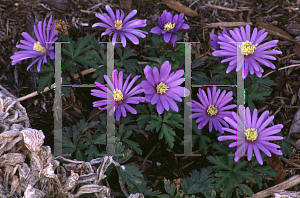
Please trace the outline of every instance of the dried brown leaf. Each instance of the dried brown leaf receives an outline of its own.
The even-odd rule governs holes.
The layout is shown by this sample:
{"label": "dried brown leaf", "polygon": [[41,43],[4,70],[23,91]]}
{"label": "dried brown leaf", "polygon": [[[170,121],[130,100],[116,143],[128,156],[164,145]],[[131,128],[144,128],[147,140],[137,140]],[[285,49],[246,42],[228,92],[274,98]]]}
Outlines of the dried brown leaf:
{"label": "dried brown leaf", "polygon": [[196,11],[192,10],[188,7],[184,5],[177,1],[171,0],[164,0],[164,3],[170,8],[178,12],[183,13],[188,16],[193,17],[203,18],[201,14],[200,16]]}
{"label": "dried brown leaf", "polygon": [[283,165],[281,160],[280,159],[277,155],[272,155],[272,157],[266,157],[266,161],[269,166],[270,166],[272,170],[275,170],[278,175],[279,176],[275,177],[275,182],[276,184],[280,183],[285,180],[285,176],[286,174],[284,168],[283,170]]}

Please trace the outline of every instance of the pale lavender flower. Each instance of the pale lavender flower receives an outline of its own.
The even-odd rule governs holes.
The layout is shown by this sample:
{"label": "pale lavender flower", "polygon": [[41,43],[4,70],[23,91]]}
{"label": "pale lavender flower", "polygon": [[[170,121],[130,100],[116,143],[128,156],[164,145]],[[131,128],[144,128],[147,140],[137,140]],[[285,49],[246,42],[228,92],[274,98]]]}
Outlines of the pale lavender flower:
{"label": "pale lavender flower", "polygon": [[46,28],[46,18],[44,21],[43,26],[41,21],[36,25],[34,25],[34,31],[38,41],[37,41],[30,36],[27,32],[23,32],[22,35],[26,40],[21,40],[20,42],[25,45],[20,44],[16,46],[17,48],[24,49],[23,51],[18,51],[12,56],[11,57],[12,61],[12,65],[15,65],[21,61],[29,58],[33,58],[37,57],[27,68],[28,71],[30,67],[37,62],[37,69],[39,73],[41,66],[42,62],[47,63],[47,54],[52,60],[55,57],[53,49],[54,49],[53,45],[54,44],[49,42],[55,42],[58,38],[54,36],[56,35],[58,31],[54,31],[56,26],[55,22],[50,30],[50,28],[52,20],[52,16],[51,16],[48,22],[47,29]]}
{"label": "pale lavender flower", "polygon": [[[246,31],[243,27],[239,28],[235,28],[234,31],[228,30],[232,37],[225,34],[218,36],[220,47],[223,50],[218,50],[212,53],[214,56],[227,57],[227,58],[221,61],[222,63],[230,61],[229,66],[227,69],[226,73],[231,72],[235,67],[237,72],[244,64],[244,73],[243,78],[247,77],[249,70],[252,75],[255,72],[258,77],[261,77],[264,70],[261,67],[258,62],[270,68],[275,69],[275,65],[268,60],[276,60],[276,58],[270,55],[280,54],[283,52],[275,50],[264,51],[268,49],[276,46],[279,40],[273,40],[260,45],[260,44],[266,37],[268,33],[263,29],[257,32],[257,28],[254,28],[252,35],[251,34],[250,25],[246,25]],[[239,62],[243,59],[239,56],[244,56],[244,62]],[[242,43],[241,46],[238,42]]]}
{"label": "pale lavender flower", "polygon": [[228,128],[228,124],[224,121],[224,117],[230,117],[233,113],[230,111],[225,111],[235,108],[237,104],[225,105],[234,99],[232,98],[233,92],[231,91],[226,94],[226,89],[220,95],[221,89],[216,90],[216,86],[213,86],[212,91],[207,87],[207,96],[203,89],[199,88],[197,95],[201,103],[199,103],[192,99],[192,104],[188,103],[186,104],[192,107],[191,112],[197,112],[189,116],[189,118],[198,118],[195,123],[199,123],[198,129],[202,129],[209,121],[209,131],[211,132],[213,127],[221,133],[225,133],[222,128],[224,124]]}
{"label": "pale lavender flower", "polygon": [[184,13],[181,13],[178,17],[178,14],[177,14],[173,17],[172,13],[165,10],[164,10],[162,15],[159,17],[158,22],[158,26],[151,29],[151,33],[157,34],[161,34],[160,33],[164,35],[164,41],[167,43],[171,40],[173,44],[173,48],[174,47],[177,40],[177,37],[176,32],[180,30],[181,29],[188,29],[189,27],[189,25],[185,24],[184,21]]}
{"label": "pale lavender flower", "polygon": [[[91,89],[91,95],[101,98],[105,98],[102,100],[93,102],[93,107],[99,107],[100,110],[104,110],[106,109],[110,110],[108,115],[112,115],[116,110],[116,120],[118,121],[122,115],[126,118],[126,110],[135,115],[138,112],[128,104],[137,104],[140,102],[146,101],[144,97],[140,97],[138,96],[134,97],[134,95],[144,92],[144,89],[142,89],[140,84],[135,87],[131,89],[133,85],[141,76],[135,76],[129,84],[129,80],[132,74],[130,74],[123,85],[123,71],[119,72],[115,69],[112,75],[114,81],[113,85],[111,81],[105,74],[103,79],[105,79],[110,89],[99,83],[95,82],[98,87],[104,91],[96,89]],[[102,109],[101,106],[105,106]]]}
{"label": "pale lavender flower", "polygon": [[146,20],[137,19],[129,21],[130,19],[136,15],[137,11],[138,10],[132,10],[124,20],[124,12],[119,10],[116,10],[116,16],[110,6],[106,5],[106,7],[105,7],[108,12],[110,16],[109,17],[106,13],[102,14],[96,13],[96,17],[103,21],[105,23],[96,23],[91,27],[97,27],[97,26],[105,28],[107,28],[105,32],[100,35],[103,36],[109,34],[114,33],[113,35],[112,42],[118,42],[117,38],[120,36],[123,47],[127,46],[126,45],[126,37],[132,42],[136,45],[139,44],[139,40],[137,37],[143,38],[147,37],[143,34],[149,34],[146,32],[135,28],[145,27],[147,24],[146,25]]}
{"label": "pale lavender flower", "polygon": [[147,102],[151,102],[152,105],[157,104],[157,113],[162,114],[164,110],[169,111],[169,108],[177,112],[179,111],[177,104],[174,100],[181,102],[183,100],[179,97],[185,97],[189,95],[190,91],[184,87],[178,86],[183,83],[185,79],[180,77],[184,75],[184,70],[179,70],[170,74],[171,68],[169,61],[165,61],[161,66],[160,73],[157,67],[152,68],[147,65],[144,69],[144,73],[147,80],[141,81],[141,86],[145,91],[145,98]]}
{"label": "pale lavender flower", "polygon": [[[224,117],[225,121],[229,123],[232,128],[223,128],[224,130],[229,132],[234,135],[225,135],[218,137],[218,141],[232,140],[236,140],[228,146],[231,147],[239,146],[236,152],[236,155],[234,159],[237,162],[245,153],[247,150],[247,158],[249,162],[252,158],[253,150],[259,164],[263,165],[263,161],[259,150],[263,151],[267,156],[271,157],[271,152],[277,155],[282,155],[281,151],[276,149],[281,147],[276,144],[269,142],[270,141],[282,140],[284,138],[280,136],[271,136],[280,132],[283,127],[283,124],[277,124],[268,128],[266,128],[272,121],[275,117],[273,116],[268,117],[270,111],[265,111],[258,119],[257,114],[257,109],[254,109],[252,117],[250,111],[251,110],[247,107],[244,116],[244,108],[241,104],[238,109],[239,113],[239,117],[234,111],[233,114],[234,120],[228,117]],[[245,126],[243,125],[245,121]]]}

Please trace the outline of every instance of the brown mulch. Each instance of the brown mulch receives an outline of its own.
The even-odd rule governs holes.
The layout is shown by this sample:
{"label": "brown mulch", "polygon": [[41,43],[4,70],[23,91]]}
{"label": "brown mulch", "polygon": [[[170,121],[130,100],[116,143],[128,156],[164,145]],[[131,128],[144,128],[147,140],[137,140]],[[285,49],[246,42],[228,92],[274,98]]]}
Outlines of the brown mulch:
{"label": "brown mulch", "polygon": [[[266,29],[269,33],[266,40],[279,40],[277,50],[282,51],[275,63],[277,69],[268,76],[275,82],[271,96],[264,101],[255,104],[259,112],[269,110],[271,115],[276,112],[274,123],[280,123],[284,125],[282,131],[284,136],[287,136],[295,114],[299,108],[300,100],[300,72],[299,67],[293,67],[281,70],[279,68],[300,63],[300,0],[287,0],[243,1],[239,0],[203,1],[183,0],[179,1],[141,0],[137,1],[115,0],[87,0],[83,1],[77,0],[43,0],[38,2],[30,0],[1,0],[0,5],[0,84],[17,97],[21,97],[36,91],[38,86],[38,78],[43,75],[33,72],[33,66],[28,72],[26,68],[31,62],[26,60],[12,67],[10,58],[17,50],[16,46],[22,38],[21,32],[27,32],[33,36],[33,25],[52,14],[54,20],[60,20],[66,23],[70,37],[74,39],[94,33],[96,39],[100,38],[101,32],[92,29],[91,25],[99,21],[95,16],[96,12],[106,12],[105,5],[109,5],[114,9],[124,9],[128,14],[130,10],[137,9],[137,18],[150,20],[150,16],[155,23],[160,15],[165,9],[175,14],[179,10],[184,10],[190,29],[182,34],[191,41],[201,41],[201,43],[194,46],[195,58],[206,61],[213,51],[211,46],[209,34],[221,32],[223,28],[232,29],[241,25],[252,24],[252,28]],[[188,176],[190,171],[197,168],[205,159],[195,159],[183,162],[174,157],[173,152],[180,153],[169,149],[163,144],[156,145],[158,140],[153,139],[142,147],[143,153],[142,160],[149,153],[153,146],[158,146],[152,154],[153,165],[145,171],[147,178],[155,189],[163,190],[163,176],[173,178]],[[21,102],[27,111],[32,128],[43,130],[46,137],[45,144],[53,147],[53,105],[54,91],[52,90]],[[81,119],[97,120],[97,115],[93,117],[94,113],[92,106],[86,106],[76,88],[71,88],[71,99],[63,99],[63,126],[71,126],[75,124]],[[138,164],[139,157],[133,157],[129,162]],[[167,164],[162,168],[157,168],[156,161]],[[296,142],[300,137],[298,133],[290,137]],[[264,67],[264,76],[273,70]],[[93,83],[93,78],[85,78],[88,83]],[[194,160],[195,161],[183,170],[182,167]],[[294,190],[300,190],[297,185]]]}

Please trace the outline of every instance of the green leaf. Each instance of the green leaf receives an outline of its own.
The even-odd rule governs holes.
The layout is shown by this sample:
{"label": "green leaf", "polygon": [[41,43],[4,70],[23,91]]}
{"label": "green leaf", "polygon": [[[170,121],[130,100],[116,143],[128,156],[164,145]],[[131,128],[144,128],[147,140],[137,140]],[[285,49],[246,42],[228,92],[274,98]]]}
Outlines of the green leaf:
{"label": "green leaf", "polygon": [[273,92],[271,91],[264,91],[260,92],[255,92],[250,95],[247,96],[252,99],[265,100],[266,95],[267,96],[271,96],[269,95]]}
{"label": "green leaf", "polygon": [[87,55],[82,55],[84,56],[78,56],[73,60],[76,62],[81,63],[81,64],[86,66],[90,66],[94,68],[98,68],[99,67],[97,63],[96,65],[96,62],[92,59],[93,58]]}
{"label": "green leaf", "polygon": [[123,140],[129,147],[135,151],[140,155],[142,155],[142,151],[139,147],[138,149],[139,144],[130,140],[126,140],[128,139],[124,140]]}
{"label": "green leaf", "polygon": [[175,139],[174,138],[173,136],[177,135],[176,134],[174,130],[168,125],[164,123],[162,125],[161,133],[160,131],[159,139],[162,139],[162,135],[160,134],[163,134],[165,138],[166,143],[168,143],[168,145],[172,148],[173,148]]}
{"label": "green leaf", "polygon": [[86,157],[85,156],[82,151],[77,150],[76,153],[76,160],[81,161],[87,161]]}
{"label": "green leaf", "polygon": [[67,50],[62,49],[63,52],[71,58],[75,57],[74,56],[74,48],[73,41],[70,40],[70,43],[66,43]]}
{"label": "green leaf", "polygon": [[168,180],[164,182],[164,186],[166,191],[169,195],[174,196],[175,191],[176,187],[175,184],[173,184],[171,185],[169,180]]}
{"label": "green leaf", "polygon": [[172,113],[168,113],[164,116],[163,121],[163,122],[167,122],[168,119],[172,117]]}
{"label": "green leaf", "polygon": [[211,142],[210,138],[204,135],[202,135],[201,137],[200,135],[199,150],[200,150],[202,149],[204,154],[208,154],[207,153],[208,146],[206,142],[210,143]]}
{"label": "green leaf", "polygon": [[256,172],[262,173],[266,175],[274,177],[278,176],[278,175],[275,171],[271,170],[271,167],[269,166],[260,166],[255,168],[252,170],[258,171]]}
{"label": "green leaf", "polygon": [[252,196],[254,193],[253,192],[247,185],[243,184],[238,184],[237,186],[247,194],[247,195]]}
{"label": "green leaf", "polygon": [[90,40],[91,40],[94,34],[90,34],[92,35],[87,35],[86,37],[82,38],[82,37],[78,39],[78,40],[77,44],[75,48],[74,57],[77,57],[83,50],[85,46],[89,41]]}
{"label": "green leaf", "polygon": [[131,188],[135,187],[134,186],[134,185],[138,185],[143,177],[142,173],[136,166],[130,165],[125,165],[125,169],[124,170],[120,167],[116,167],[116,168],[118,172],[121,176],[126,184]]}
{"label": "green leaf", "polygon": [[168,198],[173,197],[167,194],[162,194],[164,195],[159,195],[158,198]]}
{"label": "green leaf", "polygon": [[240,161],[236,163],[233,169],[233,171],[240,170],[240,169],[245,167],[247,165],[247,161],[241,161],[243,162]]}
{"label": "green leaf", "polygon": [[125,60],[123,63],[123,64],[125,68],[128,72],[129,73],[135,73],[136,70],[135,66],[139,65],[138,64],[138,60],[134,59],[128,59],[130,60]]}
{"label": "green leaf", "polygon": [[76,148],[73,143],[70,139],[68,139],[70,138],[65,135],[63,135],[62,138],[63,141],[62,144],[63,147],[67,147],[75,149]]}
{"label": "green leaf", "polygon": [[234,188],[228,188],[224,187],[221,189],[223,192],[221,194],[222,197],[231,198],[232,196],[232,194],[234,190]]}
{"label": "green leaf", "polygon": [[216,74],[225,69],[225,65],[221,63],[219,63],[215,65],[212,67],[212,74]]}
{"label": "green leaf", "polygon": [[94,73],[92,77],[94,78],[98,78],[94,81],[96,82],[100,82],[98,83],[104,84],[104,77],[102,76],[106,75],[107,71],[107,67],[103,66],[99,68],[94,72]]}
{"label": "green leaf", "polygon": [[254,93],[257,89],[258,88],[258,84],[254,84],[253,87],[252,85],[250,91],[248,95],[250,95]]}
{"label": "green leaf", "polygon": [[282,153],[283,153],[283,156],[288,157],[286,156],[291,156],[292,154],[292,149],[291,145],[290,145],[288,140],[286,139],[282,139],[279,145],[280,145]]}
{"label": "green leaf", "polygon": [[[49,67],[44,65],[41,65],[40,72],[38,73],[45,73],[52,72],[53,74],[54,70],[54,67],[52,66]],[[34,70],[36,72],[38,72],[36,67]],[[50,63],[50,62],[51,61],[47,62]]]}
{"label": "green leaf", "polygon": [[176,198],[180,198],[184,196],[180,193],[177,193],[175,197]]}
{"label": "green leaf", "polygon": [[138,126],[136,125],[128,125],[124,127],[127,129],[131,129],[137,132],[138,133],[140,133],[146,136],[147,136],[147,134],[144,130],[138,129]]}
{"label": "green leaf", "polygon": [[125,48],[125,50],[121,59],[121,61],[123,61],[130,57],[131,56],[135,56],[137,55],[133,53],[132,50],[128,49],[130,48]]}
{"label": "green leaf", "polygon": [[210,162],[216,165],[216,166],[213,167],[220,170],[231,170],[230,168],[227,164],[222,158],[223,157],[218,157],[214,158],[213,156],[208,156],[207,158],[209,161]]}
{"label": "green leaf", "polygon": [[88,159],[89,161],[95,158],[97,158],[97,157],[99,154],[99,152],[96,146],[94,145],[90,145],[86,151],[85,152],[86,155],[88,155]]}
{"label": "green leaf", "polygon": [[54,76],[54,72],[51,72],[41,78],[39,79],[40,85],[39,84],[37,92],[38,94],[41,93],[43,90],[44,92],[45,87],[48,85],[49,90],[51,87],[51,81]]}
{"label": "green leaf", "polygon": [[132,133],[132,130],[127,130],[122,138],[122,140],[126,139],[130,137]]}
{"label": "green leaf", "polygon": [[251,99],[247,97],[248,107],[249,107],[251,112],[254,112],[252,111],[256,108],[254,104]]}
{"label": "green leaf", "polygon": [[157,196],[159,193],[159,191],[152,191],[148,185],[147,187],[147,183],[149,183],[143,178],[142,177],[141,183],[137,184],[134,184],[134,186],[131,190],[131,194],[141,193],[141,194],[149,196]]}
{"label": "green leaf", "polygon": [[160,62],[159,58],[155,57],[149,57],[141,56],[141,57],[151,61],[155,62],[159,64]]}
{"label": "green leaf", "polygon": [[156,128],[157,133],[160,129],[161,127],[161,122],[156,120],[151,120],[147,126],[146,125],[146,130],[151,130],[152,131]]}
{"label": "green leaf", "polygon": [[215,181],[214,176],[215,175],[211,174],[213,171],[212,167],[208,167],[206,168],[202,168],[200,171],[200,172],[196,170],[192,170],[192,172],[190,172],[191,177],[188,177],[184,178],[181,184],[181,186],[185,195],[190,195],[198,193],[201,193],[205,195],[207,190],[212,190],[212,183]]}
{"label": "green leaf", "polygon": [[84,143],[86,142],[83,141],[82,141],[78,142],[78,144],[76,145],[76,149],[79,150],[81,150],[87,147],[88,145]]}
{"label": "green leaf", "polygon": [[76,64],[73,60],[69,58],[70,59],[66,59],[63,64],[62,67],[62,71],[69,70],[71,70],[73,66],[74,68],[76,65]]}

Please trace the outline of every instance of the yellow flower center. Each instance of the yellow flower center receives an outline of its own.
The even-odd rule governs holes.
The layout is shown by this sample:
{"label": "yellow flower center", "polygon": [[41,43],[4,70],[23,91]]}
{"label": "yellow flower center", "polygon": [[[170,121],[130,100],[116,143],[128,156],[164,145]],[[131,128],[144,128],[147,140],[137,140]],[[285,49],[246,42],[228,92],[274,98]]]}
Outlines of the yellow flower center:
{"label": "yellow flower center", "polygon": [[116,20],[114,23],[117,30],[123,29],[122,28],[122,21],[120,20]]}
{"label": "yellow flower center", "polygon": [[253,54],[256,48],[257,44],[253,45],[248,41],[244,42],[243,41],[241,48],[241,53],[242,55],[246,55]]}
{"label": "yellow flower center", "polygon": [[169,22],[168,23],[164,25],[164,30],[169,31],[169,30],[173,30],[175,27],[175,23],[171,24],[173,23]]}
{"label": "yellow flower center", "polygon": [[254,129],[256,128],[249,128],[245,130],[245,135],[247,140],[253,141],[256,140],[258,133],[257,135],[257,130]]}
{"label": "yellow flower center", "polygon": [[39,43],[41,42],[38,42],[34,44],[33,50],[40,52],[46,53],[46,49]]}
{"label": "yellow flower center", "polygon": [[218,111],[216,107],[218,106],[210,105],[207,110],[207,112],[209,116],[213,116],[217,114]]}
{"label": "yellow flower center", "polygon": [[166,93],[166,91],[167,91],[169,87],[165,84],[161,82],[161,83],[156,86],[157,93],[164,94],[162,93]]}
{"label": "yellow flower center", "polygon": [[114,93],[114,100],[117,101],[122,101],[123,100],[123,96],[122,92],[118,89],[112,93]]}

